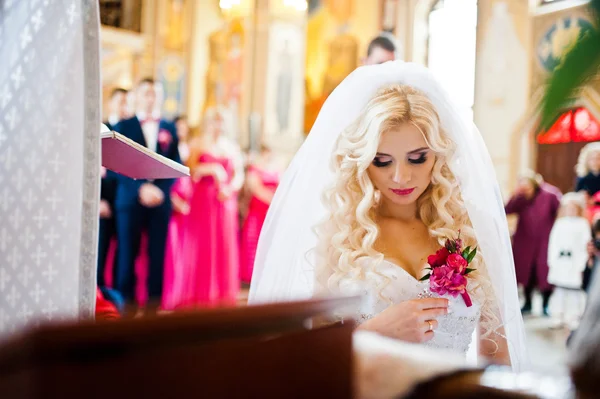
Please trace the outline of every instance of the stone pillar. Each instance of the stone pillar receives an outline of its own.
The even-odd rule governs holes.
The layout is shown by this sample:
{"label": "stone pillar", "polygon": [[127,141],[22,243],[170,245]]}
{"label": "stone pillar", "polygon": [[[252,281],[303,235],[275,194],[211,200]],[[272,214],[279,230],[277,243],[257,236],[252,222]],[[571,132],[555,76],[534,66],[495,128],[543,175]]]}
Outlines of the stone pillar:
{"label": "stone pillar", "polygon": [[143,0],[142,9],[141,31],[146,39],[146,48],[142,57],[138,61],[136,70],[134,72],[134,79],[139,79],[148,76],[154,76],[155,68],[155,50],[156,42],[155,38],[156,28],[156,20],[157,8],[154,0]]}
{"label": "stone pillar", "polygon": [[513,186],[514,174],[511,169],[511,164],[517,161],[519,155],[511,146],[512,133],[518,128],[529,107],[529,94],[530,48],[531,27],[528,3],[520,0],[479,0],[478,7],[477,49],[475,91],[474,120],[481,132],[492,157],[501,189],[506,196]]}

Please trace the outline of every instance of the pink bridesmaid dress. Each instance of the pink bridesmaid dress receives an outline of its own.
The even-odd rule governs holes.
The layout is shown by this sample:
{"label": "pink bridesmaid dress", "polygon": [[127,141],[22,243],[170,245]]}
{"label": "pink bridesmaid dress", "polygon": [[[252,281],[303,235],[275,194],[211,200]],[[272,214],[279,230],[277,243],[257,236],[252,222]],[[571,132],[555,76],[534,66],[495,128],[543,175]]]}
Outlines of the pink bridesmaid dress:
{"label": "pink bridesmaid dress", "polygon": [[[242,282],[247,283],[251,281],[258,240],[269,206],[269,205],[253,195],[250,200],[246,219],[243,226],[241,240],[241,270],[240,277]],[[274,192],[279,182],[280,176],[278,172],[263,170],[255,166],[250,166],[247,172],[257,174],[265,187],[273,190]]]}
{"label": "pink bridesmaid dress", "polygon": [[[239,273],[238,226],[237,192],[225,200],[219,200],[219,183],[211,176],[205,176],[193,184],[193,191],[190,202],[189,223],[185,224],[184,244],[181,254],[185,267],[183,273],[183,284],[180,292],[176,292],[177,297],[175,301],[177,308],[207,307],[221,305],[230,305],[236,303],[240,287]],[[229,182],[233,178],[234,170],[233,160],[225,157],[219,157],[204,153],[199,158],[199,164],[221,164],[227,172]]]}
{"label": "pink bridesmaid dress", "polygon": [[[163,292],[161,309],[166,310],[173,310],[177,305],[179,294],[182,290],[185,274],[185,269],[187,262],[183,262],[183,239],[185,232],[185,225],[188,221],[188,216],[180,213],[173,210],[170,220],[165,254]],[[172,189],[172,193],[189,203],[192,196],[192,183],[191,178],[185,177],[177,180]]]}
{"label": "pink bridesmaid dress", "polygon": [[[148,266],[149,262],[147,253],[148,251],[148,244],[147,235],[144,230],[141,235],[140,240],[140,247],[138,255],[136,258],[134,269],[136,282],[135,283],[135,299],[138,306],[143,307],[146,305],[148,298],[147,286],[148,270]],[[115,237],[113,238],[110,243],[106,259],[105,274],[105,281],[107,286],[111,288],[113,287],[113,279],[116,254],[118,247],[118,243]]]}

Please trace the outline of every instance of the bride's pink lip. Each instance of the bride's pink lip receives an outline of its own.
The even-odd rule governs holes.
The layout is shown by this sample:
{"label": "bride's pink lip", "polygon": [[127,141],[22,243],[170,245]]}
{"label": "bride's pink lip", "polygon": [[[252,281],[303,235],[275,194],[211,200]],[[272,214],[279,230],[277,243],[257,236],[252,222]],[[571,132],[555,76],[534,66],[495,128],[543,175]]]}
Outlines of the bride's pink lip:
{"label": "bride's pink lip", "polygon": [[415,189],[416,188],[411,188],[409,189],[391,189],[391,191],[398,195],[402,196],[406,196],[411,194]]}

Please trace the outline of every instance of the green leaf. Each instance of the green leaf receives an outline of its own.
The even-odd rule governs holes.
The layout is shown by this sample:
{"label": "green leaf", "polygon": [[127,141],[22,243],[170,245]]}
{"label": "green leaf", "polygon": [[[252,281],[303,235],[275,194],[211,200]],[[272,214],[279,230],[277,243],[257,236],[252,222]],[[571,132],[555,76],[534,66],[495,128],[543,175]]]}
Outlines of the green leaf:
{"label": "green leaf", "polygon": [[466,268],[465,271],[464,275],[466,275],[476,270],[477,269],[471,268]]}
{"label": "green leaf", "polygon": [[432,274],[428,274],[426,275],[420,279],[418,280],[421,281],[425,281],[429,279],[431,275]]}
{"label": "green leaf", "polygon": [[599,17],[600,19],[600,1],[598,0],[592,0],[590,3],[590,9],[592,16],[597,20]]}
{"label": "green leaf", "polygon": [[558,118],[565,108],[569,107],[577,97],[577,91],[596,75],[600,66],[600,32],[598,28],[600,24],[600,0],[592,0],[591,5],[596,20],[594,29],[586,32],[564,56],[561,63],[553,72],[549,79],[544,97],[541,104],[541,120],[539,129],[543,131],[549,129]]}
{"label": "green leaf", "polygon": [[469,246],[463,250],[462,254],[463,258],[468,259],[469,254],[471,250],[471,247]]}
{"label": "green leaf", "polygon": [[477,253],[477,248],[474,248],[472,252],[470,252],[469,256],[466,258],[467,262],[467,263],[471,263]]}

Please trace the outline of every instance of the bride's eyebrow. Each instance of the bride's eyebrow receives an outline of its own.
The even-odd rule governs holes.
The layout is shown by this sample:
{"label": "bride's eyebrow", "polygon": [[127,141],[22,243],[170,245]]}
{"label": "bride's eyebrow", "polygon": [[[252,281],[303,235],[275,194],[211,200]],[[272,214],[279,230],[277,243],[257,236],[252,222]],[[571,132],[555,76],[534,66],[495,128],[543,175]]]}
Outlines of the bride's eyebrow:
{"label": "bride's eyebrow", "polygon": [[391,155],[384,153],[377,152],[376,155],[376,156],[381,157],[385,156],[392,157]]}
{"label": "bride's eyebrow", "polygon": [[430,149],[427,147],[422,147],[411,151],[407,153],[408,155],[420,153],[428,151]]}

